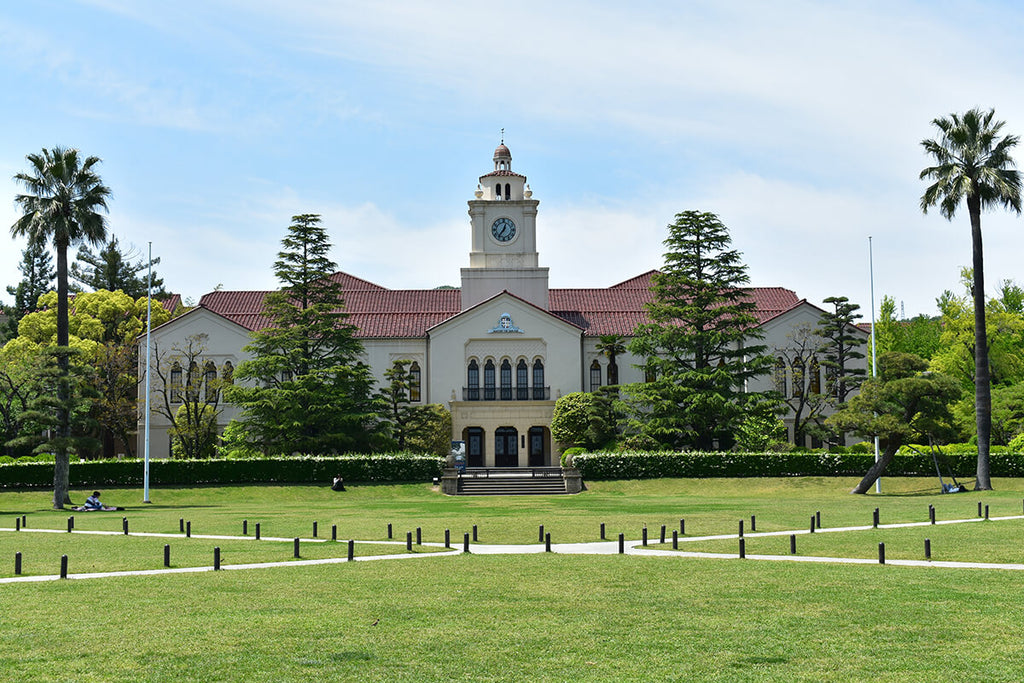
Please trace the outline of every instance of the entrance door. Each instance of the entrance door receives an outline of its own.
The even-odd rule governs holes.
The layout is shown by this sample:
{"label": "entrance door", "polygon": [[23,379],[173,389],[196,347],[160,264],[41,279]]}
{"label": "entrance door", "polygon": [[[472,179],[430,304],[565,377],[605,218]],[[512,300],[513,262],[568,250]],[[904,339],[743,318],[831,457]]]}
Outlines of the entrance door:
{"label": "entrance door", "polygon": [[529,431],[528,441],[529,445],[529,466],[534,467],[541,467],[546,465],[546,456],[544,446],[544,427],[532,427]]}
{"label": "entrance door", "polygon": [[467,429],[467,445],[468,457],[467,466],[472,467],[484,467],[484,452],[483,429],[478,427],[472,427]]}
{"label": "entrance door", "polygon": [[506,427],[500,427],[495,432],[495,467],[518,467],[518,434],[516,428]]}

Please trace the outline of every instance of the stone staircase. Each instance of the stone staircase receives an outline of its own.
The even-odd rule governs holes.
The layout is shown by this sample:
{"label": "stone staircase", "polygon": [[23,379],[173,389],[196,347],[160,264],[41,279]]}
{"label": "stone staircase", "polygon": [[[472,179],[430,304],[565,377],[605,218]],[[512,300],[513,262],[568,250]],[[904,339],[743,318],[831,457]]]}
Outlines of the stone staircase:
{"label": "stone staircase", "polygon": [[466,473],[461,475],[458,482],[458,495],[543,495],[566,494],[566,484],[561,467],[528,467],[524,468],[467,468]]}

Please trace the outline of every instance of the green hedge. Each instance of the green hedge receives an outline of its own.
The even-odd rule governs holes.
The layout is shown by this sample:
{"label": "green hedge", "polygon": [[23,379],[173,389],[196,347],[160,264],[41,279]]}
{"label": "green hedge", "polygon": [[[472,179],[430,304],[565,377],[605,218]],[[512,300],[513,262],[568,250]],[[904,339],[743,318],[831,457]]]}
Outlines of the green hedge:
{"label": "green hedge", "polygon": [[[667,477],[692,478],[738,477],[839,476],[863,476],[874,462],[874,454],[803,452],[776,453],[685,452],[627,452],[623,453],[595,453],[575,455],[575,463],[584,480],[636,479]],[[924,455],[898,454],[885,471],[886,476],[933,476],[937,473],[931,456],[925,450]],[[1024,477],[1024,453],[991,453],[991,472],[993,476]],[[976,470],[976,453],[946,455],[947,460],[954,474],[961,477],[972,477]],[[947,467],[943,463],[943,477],[947,474]]]}
{"label": "green hedge", "polygon": [[[150,485],[166,485],[230,484],[243,483],[329,483],[335,475],[340,475],[347,482],[381,482],[428,481],[441,475],[444,459],[433,456],[399,454],[395,455],[359,455],[328,457],[305,456],[252,459],[150,460]],[[70,485],[74,487],[143,486],[144,466],[141,459],[122,459],[118,460],[73,462],[70,466]],[[53,463],[16,463],[0,464],[0,488],[48,488],[53,486]]]}

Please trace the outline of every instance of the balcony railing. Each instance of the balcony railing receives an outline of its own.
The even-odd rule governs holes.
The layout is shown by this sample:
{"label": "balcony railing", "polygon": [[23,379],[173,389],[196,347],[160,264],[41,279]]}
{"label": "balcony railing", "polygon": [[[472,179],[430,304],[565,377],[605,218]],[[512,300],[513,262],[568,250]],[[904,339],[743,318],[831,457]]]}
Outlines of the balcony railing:
{"label": "balcony railing", "polygon": [[484,388],[476,387],[463,387],[462,393],[464,401],[505,401],[550,400],[550,387],[488,387]]}

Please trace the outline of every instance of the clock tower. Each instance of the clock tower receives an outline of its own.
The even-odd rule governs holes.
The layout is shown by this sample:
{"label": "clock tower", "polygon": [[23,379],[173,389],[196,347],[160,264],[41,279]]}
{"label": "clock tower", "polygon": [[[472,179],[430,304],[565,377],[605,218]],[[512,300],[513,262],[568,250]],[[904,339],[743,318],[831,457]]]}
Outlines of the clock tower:
{"label": "clock tower", "polygon": [[494,170],[480,177],[474,199],[468,202],[471,221],[470,267],[461,269],[463,310],[506,290],[546,310],[549,306],[548,287],[548,268],[539,267],[536,243],[536,221],[538,200],[532,199],[532,192],[526,184],[526,177],[511,170],[511,153],[502,142],[493,153]]}

